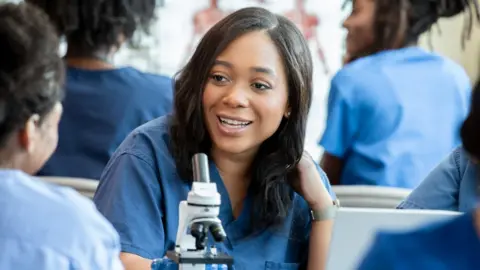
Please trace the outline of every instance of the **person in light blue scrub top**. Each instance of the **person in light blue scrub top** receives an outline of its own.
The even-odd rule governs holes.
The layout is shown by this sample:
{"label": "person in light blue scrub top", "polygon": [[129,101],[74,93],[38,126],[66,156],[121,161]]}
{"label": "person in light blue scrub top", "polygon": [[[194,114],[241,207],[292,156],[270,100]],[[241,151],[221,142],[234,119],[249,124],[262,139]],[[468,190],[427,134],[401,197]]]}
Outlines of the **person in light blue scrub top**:
{"label": "person in light blue scrub top", "polygon": [[478,204],[478,188],[480,184],[480,177],[475,159],[480,160],[480,80],[473,93],[471,111],[461,130],[463,148],[456,151],[426,179],[428,183],[419,187],[414,193],[413,199],[408,199],[404,206],[420,205],[424,208],[468,211],[464,215],[451,221],[428,226],[412,232],[394,233],[379,232],[373,246],[361,265],[360,270],[385,270],[396,269],[400,270],[431,269],[439,270],[456,269],[480,269],[480,212]]}
{"label": "person in light blue scrub top", "polygon": [[[417,186],[440,161],[460,144],[458,129],[468,113],[468,106],[471,93],[471,85],[468,77],[463,68],[449,59],[416,46],[419,36],[426,31],[441,17],[447,17],[462,12],[464,6],[456,6],[451,10],[442,11],[440,7],[431,1],[415,1],[353,0],[352,12],[343,25],[348,30],[347,41],[348,62],[332,79],[328,102],[326,129],[319,143],[325,150],[321,163],[332,184],[349,185],[374,185],[407,188],[411,189]],[[398,5],[404,2],[408,2],[409,9]]]}
{"label": "person in light blue scrub top", "polygon": [[48,184],[32,176],[43,164],[55,149],[58,136],[58,125],[62,112],[61,99],[64,93],[62,86],[64,71],[63,61],[58,54],[59,40],[46,14],[29,4],[0,4],[0,105],[0,269],[25,270],[29,269],[42,270],[65,270],[78,269],[101,270],[119,270],[123,269],[119,256],[120,250],[120,239],[113,227],[96,209],[92,202],[71,189]]}
{"label": "person in light blue scrub top", "polygon": [[192,57],[176,79],[174,114],[154,120],[136,129],[121,145],[108,164],[101,178],[94,200],[98,208],[114,226],[121,236],[122,260],[127,269],[150,269],[153,259],[164,257],[167,251],[174,249],[178,223],[179,202],[186,199],[192,183],[191,157],[198,152],[206,153],[210,161],[210,179],[216,184],[221,197],[220,217],[228,238],[217,246],[219,250],[233,256],[236,269],[302,269],[308,265],[309,269],[321,269],[325,264],[333,221],[330,212],[335,209],[335,198],[325,174],[304,150],[305,127],[312,95],[312,61],[308,46],[300,31],[287,19],[261,8],[247,8],[236,11],[215,25],[202,39]]}
{"label": "person in light blue scrub top", "polygon": [[173,80],[164,76],[145,73],[131,67],[118,67],[113,64],[113,59],[117,51],[125,42],[130,41],[135,31],[146,30],[154,17],[155,1],[147,0],[137,0],[133,6],[127,1],[117,0],[109,1],[86,0],[74,2],[59,0],[26,0],[44,9],[61,34],[65,37],[68,47],[65,58],[67,66],[66,83],[66,97],[63,102],[64,112],[59,128],[59,143],[55,152],[38,174],[44,176],[54,176],[77,177],[92,179],[99,179],[104,168],[115,150],[133,129],[151,120],[171,112],[173,99]]}

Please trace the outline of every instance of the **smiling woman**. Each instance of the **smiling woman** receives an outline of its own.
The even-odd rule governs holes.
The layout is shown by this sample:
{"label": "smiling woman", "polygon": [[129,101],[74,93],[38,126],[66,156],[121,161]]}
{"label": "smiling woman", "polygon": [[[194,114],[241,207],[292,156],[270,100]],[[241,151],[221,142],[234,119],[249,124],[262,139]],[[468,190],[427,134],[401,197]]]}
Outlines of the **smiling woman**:
{"label": "smiling woman", "polygon": [[[214,151],[222,150],[247,155],[257,152],[262,142],[272,136],[278,128],[290,109],[287,102],[288,98],[288,92],[283,64],[275,46],[269,37],[262,31],[255,31],[242,36],[224,50],[217,58],[212,69],[203,94],[204,115],[209,133],[212,138]],[[300,154],[303,149],[296,149]]]}
{"label": "smiling woman", "polygon": [[[131,134],[117,151],[107,166],[94,199],[99,209],[113,224],[121,234],[123,261],[128,269],[148,269],[151,259],[164,257],[166,251],[173,248],[178,225],[178,204],[186,198],[192,179],[191,157],[198,152],[207,153],[210,160],[210,179],[216,184],[221,197],[220,218],[227,234],[227,240],[219,245],[218,249],[234,257],[236,267],[240,269],[295,269],[307,265],[311,269],[323,269],[331,230],[332,193],[327,178],[309,156],[303,153],[306,121],[312,96],[312,62],[308,47],[300,31],[287,19],[260,8],[248,8],[237,11],[215,25],[203,38],[189,62],[176,78],[174,115],[158,119],[139,128]],[[315,219],[310,219],[310,210],[314,213]]]}

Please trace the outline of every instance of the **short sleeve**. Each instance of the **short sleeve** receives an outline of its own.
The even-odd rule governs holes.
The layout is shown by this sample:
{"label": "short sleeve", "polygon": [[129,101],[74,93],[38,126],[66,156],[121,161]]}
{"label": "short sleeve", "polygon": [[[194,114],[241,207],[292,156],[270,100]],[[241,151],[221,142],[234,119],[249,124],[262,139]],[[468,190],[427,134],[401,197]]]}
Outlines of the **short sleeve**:
{"label": "short sleeve", "polygon": [[[96,247],[94,254],[95,260],[92,265],[90,265],[88,269],[98,269],[123,270],[124,268],[122,263],[120,259],[120,245],[116,245],[112,246]],[[72,269],[77,269],[78,265],[72,262]],[[78,268],[83,269],[82,266]]]}
{"label": "short sleeve", "polygon": [[328,178],[326,174],[317,163],[315,163],[318,171],[319,172],[324,185],[330,195],[333,201],[334,200],[336,199],[336,196],[332,189],[331,185]]}
{"label": "short sleeve", "polygon": [[160,258],[164,256],[164,244],[165,240],[160,203],[162,196],[156,171],[151,161],[141,155],[123,152],[114,156],[107,166],[101,178],[99,186],[94,197],[94,201],[98,209],[112,224],[119,233],[121,241],[121,251],[123,252],[135,254],[148,259]]}
{"label": "short sleeve", "polygon": [[460,181],[462,177],[461,170],[460,161],[463,151],[459,148],[453,152],[432,171],[411,193],[398,207],[401,209],[430,209],[445,210],[458,211],[459,203],[458,204]]}
{"label": "short sleeve", "polygon": [[357,133],[360,116],[355,108],[354,100],[347,96],[346,92],[352,92],[353,84],[348,80],[348,76],[341,76],[337,74],[333,79],[331,85],[328,99],[326,128],[322,137],[319,143],[325,150],[328,153],[339,158],[343,158],[345,154],[353,144],[355,135]]}
{"label": "short sleeve", "polygon": [[87,249],[84,254],[88,255],[90,260],[85,260],[85,265],[81,258],[74,258],[71,269],[104,269],[119,270],[124,269],[119,256],[121,248],[119,235],[114,228],[97,210],[93,203],[85,198],[82,197],[71,201],[77,205],[77,209],[73,211],[79,216],[75,223],[75,225],[69,226],[70,230],[78,233],[84,244],[94,244],[93,251]]}

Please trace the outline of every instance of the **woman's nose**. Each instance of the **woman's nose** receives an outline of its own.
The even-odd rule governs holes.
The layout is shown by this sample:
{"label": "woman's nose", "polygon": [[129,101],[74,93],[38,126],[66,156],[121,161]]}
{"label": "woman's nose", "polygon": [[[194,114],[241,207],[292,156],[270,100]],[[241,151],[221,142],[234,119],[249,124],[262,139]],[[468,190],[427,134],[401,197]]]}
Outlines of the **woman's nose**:
{"label": "woman's nose", "polygon": [[247,107],[249,103],[248,99],[248,95],[247,91],[249,90],[241,86],[233,86],[228,92],[223,99],[224,104],[228,106],[233,108],[242,107]]}

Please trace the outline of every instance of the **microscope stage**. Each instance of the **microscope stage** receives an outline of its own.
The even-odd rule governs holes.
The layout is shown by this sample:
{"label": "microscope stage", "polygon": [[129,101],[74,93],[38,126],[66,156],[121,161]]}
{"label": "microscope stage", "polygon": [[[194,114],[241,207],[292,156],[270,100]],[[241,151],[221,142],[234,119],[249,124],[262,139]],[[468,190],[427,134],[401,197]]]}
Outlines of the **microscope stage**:
{"label": "microscope stage", "polygon": [[177,253],[173,251],[167,251],[167,257],[172,260],[179,264],[189,264],[193,265],[198,264],[211,265],[215,264],[219,265],[224,264],[229,265],[233,265],[233,259],[232,257],[222,253],[218,253],[214,256],[205,256],[198,252],[188,252],[181,254]]}

